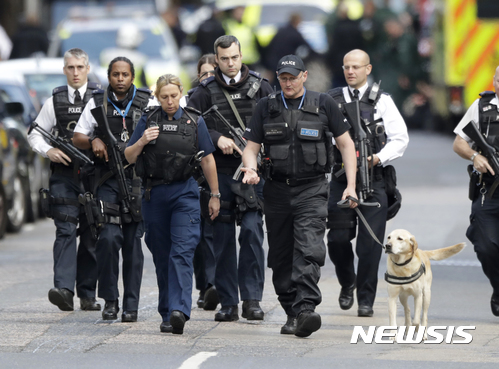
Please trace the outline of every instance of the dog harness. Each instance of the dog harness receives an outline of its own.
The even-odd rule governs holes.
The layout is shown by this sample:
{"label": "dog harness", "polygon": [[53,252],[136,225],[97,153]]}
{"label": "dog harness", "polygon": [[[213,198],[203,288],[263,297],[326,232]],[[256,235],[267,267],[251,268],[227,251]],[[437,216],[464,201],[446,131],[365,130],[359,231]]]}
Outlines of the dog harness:
{"label": "dog harness", "polygon": [[[420,268],[417,272],[412,275],[408,277],[400,277],[388,274],[388,272],[385,273],[385,281],[391,284],[400,285],[408,284],[413,282],[419,279],[426,272],[426,268],[424,262],[422,262]],[[402,264],[400,265],[405,265],[406,263]],[[412,258],[408,260],[410,261]]]}

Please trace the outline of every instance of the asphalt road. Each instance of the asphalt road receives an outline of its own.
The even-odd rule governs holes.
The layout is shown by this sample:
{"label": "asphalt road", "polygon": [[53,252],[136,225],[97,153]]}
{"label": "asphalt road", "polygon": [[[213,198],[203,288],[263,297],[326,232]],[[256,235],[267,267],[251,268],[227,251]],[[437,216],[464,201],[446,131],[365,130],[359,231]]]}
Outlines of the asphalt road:
{"label": "asphalt road", "polygon": [[[356,314],[356,303],[351,310],[341,311],[337,302],[339,287],[331,261],[327,260],[320,283],[324,301],[317,309],[323,320],[322,329],[305,339],[280,335],[279,331],[286,318],[276,298],[271,282],[271,271],[267,270],[264,297],[261,305],[266,314],[264,322],[249,322],[244,319],[230,323],[218,323],[213,320],[214,313],[194,308],[182,336],[159,333],[160,315],[156,312],[158,295],[154,270],[150,254],[144,244],[145,264],[138,323],[103,322],[99,312],[62,312],[48,302],[47,293],[52,286],[52,245],[55,229],[50,219],[25,228],[20,235],[8,235],[0,243],[0,368],[185,368],[323,368],[340,367],[408,368],[433,367],[443,368],[496,367],[499,361],[499,319],[491,314],[489,304],[491,288],[478,263],[472,247],[465,237],[470,208],[467,192],[466,162],[452,152],[452,137],[412,132],[409,147],[404,157],[395,162],[399,180],[398,186],[403,196],[403,206],[397,217],[388,223],[388,231],[403,227],[415,235],[421,249],[434,249],[462,242],[469,244],[464,251],[450,259],[432,263],[433,277],[432,299],[429,314],[429,326],[476,326],[471,344],[350,344],[354,326],[388,326],[386,283],[383,279],[386,260],[385,256],[380,264],[378,294],[372,318],[359,318]],[[402,309],[399,305],[398,322],[403,324]]]}

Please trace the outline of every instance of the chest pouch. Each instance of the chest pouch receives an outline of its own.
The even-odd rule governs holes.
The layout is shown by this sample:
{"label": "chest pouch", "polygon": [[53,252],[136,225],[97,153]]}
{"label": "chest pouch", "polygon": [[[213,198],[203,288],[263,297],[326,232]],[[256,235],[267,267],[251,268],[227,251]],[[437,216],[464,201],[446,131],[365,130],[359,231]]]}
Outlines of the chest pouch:
{"label": "chest pouch", "polygon": [[327,161],[327,152],[325,142],[322,122],[318,122],[298,121],[297,126],[297,134],[300,140],[303,153],[303,159],[306,164],[310,165],[317,164],[320,166],[326,165]]}
{"label": "chest pouch", "polygon": [[287,122],[281,123],[272,123],[264,124],[263,128],[264,130],[264,139],[267,141],[284,141],[288,139],[289,133],[288,135],[289,128]]}

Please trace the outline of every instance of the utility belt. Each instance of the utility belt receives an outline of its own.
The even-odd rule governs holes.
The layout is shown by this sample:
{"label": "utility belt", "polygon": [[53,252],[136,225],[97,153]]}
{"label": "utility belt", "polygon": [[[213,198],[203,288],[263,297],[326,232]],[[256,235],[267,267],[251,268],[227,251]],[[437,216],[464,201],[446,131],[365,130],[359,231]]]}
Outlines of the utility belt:
{"label": "utility belt", "polygon": [[494,189],[494,193],[491,194],[490,190],[495,181],[494,177],[487,173],[481,174],[475,170],[474,171],[473,165],[469,164],[467,168],[470,177],[469,190],[469,198],[472,202],[481,195],[490,197],[497,196],[496,192],[497,188]]}
{"label": "utility belt", "polygon": [[318,182],[325,179],[325,174],[321,174],[316,176],[311,177],[299,178],[287,178],[276,175],[272,176],[271,181],[273,181],[286,184],[290,187],[294,187],[302,185],[311,183]]}
{"label": "utility belt", "polygon": [[237,169],[238,168],[224,167],[217,167],[217,173],[232,176],[234,175]]}
{"label": "utility belt", "polygon": [[76,225],[78,224],[78,218],[65,214],[54,209],[54,205],[63,205],[74,206],[79,208],[80,206],[78,199],[69,198],[65,198],[55,197],[51,195],[49,189],[41,188],[39,192],[40,192],[41,204],[42,211],[46,217],[56,220],[58,220],[66,222],[66,221]]}
{"label": "utility belt", "polygon": [[225,210],[229,210],[232,214],[220,214],[216,217],[214,221],[210,220],[209,202],[211,198],[209,190],[203,187],[200,187],[200,201],[201,215],[209,224],[213,224],[215,222],[229,223],[233,223],[236,219],[235,209],[237,204],[234,202],[225,201],[220,199],[220,208]]}

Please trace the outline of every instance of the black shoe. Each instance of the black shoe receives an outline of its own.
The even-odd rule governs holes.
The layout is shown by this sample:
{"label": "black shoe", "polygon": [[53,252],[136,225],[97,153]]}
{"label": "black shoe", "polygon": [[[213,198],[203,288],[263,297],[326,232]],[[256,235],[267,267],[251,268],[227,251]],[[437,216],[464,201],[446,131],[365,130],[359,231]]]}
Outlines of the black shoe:
{"label": "black shoe", "polygon": [[491,309],[494,316],[499,316],[499,298],[495,298],[494,295],[491,300]]}
{"label": "black shoe", "polygon": [[88,311],[100,311],[101,309],[101,305],[98,303],[97,303],[95,298],[80,298],[80,306],[81,310]]}
{"label": "black shoe", "polygon": [[211,287],[207,289],[204,295],[204,304],[203,309],[206,310],[214,310],[216,309],[218,304],[219,304],[219,299],[217,291],[215,286],[211,286]]}
{"label": "black shoe", "polygon": [[358,310],[358,316],[361,317],[372,317],[373,315],[373,310],[371,306],[365,305],[359,305]]}
{"label": "black shoe", "polygon": [[183,331],[186,320],[186,318],[183,312],[175,310],[174,312],[173,310],[170,316],[170,322],[172,329],[172,333],[175,334],[183,334]]}
{"label": "black shoe", "polygon": [[197,304],[198,308],[203,308],[204,306],[204,292],[200,291],[199,296],[197,300]]}
{"label": "black shoe", "polygon": [[136,311],[123,311],[121,318],[121,321],[124,322],[137,322],[138,316],[138,312]]}
{"label": "black shoe", "polygon": [[160,331],[164,333],[172,333],[173,328],[172,327],[169,321],[165,321],[167,322],[162,322],[160,325]]}
{"label": "black shoe", "polygon": [[119,309],[118,300],[112,301],[105,300],[105,306],[102,312],[102,319],[105,320],[117,320],[117,315],[119,311]]}
{"label": "black shoe", "polygon": [[215,314],[215,321],[235,321],[239,320],[238,311],[238,307],[239,306],[236,305],[232,306],[222,306],[221,310]]}
{"label": "black shoe", "polygon": [[341,309],[344,310],[348,310],[352,307],[354,302],[354,298],[353,294],[355,289],[355,284],[354,284],[350,286],[351,287],[341,289],[339,297],[339,304]]}
{"label": "black shoe", "polygon": [[60,310],[65,311],[74,311],[73,298],[73,293],[67,289],[63,288],[51,288],[48,293],[48,298],[51,303],[57,306]]}
{"label": "black shoe", "polygon": [[264,320],[264,313],[259,304],[259,300],[244,300],[242,306],[242,317],[247,319],[248,320]]}
{"label": "black shoe", "polygon": [[317,313],[313,311],[309,310],[305,310],[300,313],[297,318],[296,323],[296,330],[294,334],[299,337],[306,337],[310,336],[313,332],[317,331],[321,326],[321,316]]}
{"label": "black shoe", "polygon": [[280,334],[295,334],[296,330],[296,317],[287,316],[287,322],[281,328]]}

